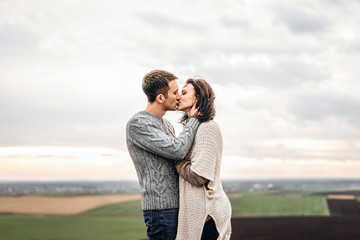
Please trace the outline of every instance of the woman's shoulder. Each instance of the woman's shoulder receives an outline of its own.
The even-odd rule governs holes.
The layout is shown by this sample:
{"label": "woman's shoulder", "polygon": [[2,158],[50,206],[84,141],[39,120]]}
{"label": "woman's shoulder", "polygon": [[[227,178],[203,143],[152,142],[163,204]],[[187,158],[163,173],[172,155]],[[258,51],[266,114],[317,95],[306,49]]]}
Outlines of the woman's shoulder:
{"label": "woman's shoulder", "polygon": [[222,134],[220,129],[218,123],[213,120],[209,120],[211,121],[201,123],[197,131],[196,136],[194,147],[196,152],[198,147],[200,149],[206,148],[210,148],[217,152],[217,151],[221,152],[222,150]]}
{"label": "woman's shoulder", "polygon": [[217,122],[213,120],[212,120],[205,122],[201,123],[198,129],[198,132],[202,132],[205,133],[210,131],[213,132],[220,132],[220,128]]}
{"label": "woman's shoulder", "polygon": [[219,127],[218,123],[214,120],[209,120],[211,121],[204,122],[200,124],[199,129],[202,128],[208,129],[211,128],[219,128]]}

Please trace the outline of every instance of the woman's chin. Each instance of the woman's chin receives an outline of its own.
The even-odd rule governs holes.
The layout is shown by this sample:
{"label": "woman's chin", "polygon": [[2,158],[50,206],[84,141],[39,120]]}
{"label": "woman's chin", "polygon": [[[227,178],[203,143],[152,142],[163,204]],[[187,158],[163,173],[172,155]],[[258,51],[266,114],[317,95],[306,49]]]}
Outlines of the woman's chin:
{"label": "woman's chin", "polygon": [[179,111],[183,111],[183,112],[187,110],[188,109],[181,106],[178,106],[177,109]]}

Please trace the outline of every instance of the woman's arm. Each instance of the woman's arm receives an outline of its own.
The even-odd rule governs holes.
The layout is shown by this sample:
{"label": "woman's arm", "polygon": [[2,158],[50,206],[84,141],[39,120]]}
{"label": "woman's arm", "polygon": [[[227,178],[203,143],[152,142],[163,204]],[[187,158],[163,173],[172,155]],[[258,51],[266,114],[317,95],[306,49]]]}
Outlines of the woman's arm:
{"label": "woman's arm", "polygon": [[207,186],[209,180],[200,176],[191,170],[191,161],[186,160],[182,160],[184,161],[181,161],[176,164],[176,168],[180,176],[182,177],[188,182],[194,186],[197,187]]}

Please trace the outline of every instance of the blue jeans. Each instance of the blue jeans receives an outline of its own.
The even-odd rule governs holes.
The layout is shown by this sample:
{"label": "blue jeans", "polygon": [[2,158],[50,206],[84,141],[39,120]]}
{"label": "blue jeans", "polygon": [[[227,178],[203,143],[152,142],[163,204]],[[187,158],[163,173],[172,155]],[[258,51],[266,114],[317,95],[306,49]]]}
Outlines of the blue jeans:
{"label": "blue jeans", "polygon": [[150,240],[173,240],[176,238],[178,218],[178,209],[165,209],[163,210],[143,210],[143,213],[145,224],[147,227],[147,235]]}

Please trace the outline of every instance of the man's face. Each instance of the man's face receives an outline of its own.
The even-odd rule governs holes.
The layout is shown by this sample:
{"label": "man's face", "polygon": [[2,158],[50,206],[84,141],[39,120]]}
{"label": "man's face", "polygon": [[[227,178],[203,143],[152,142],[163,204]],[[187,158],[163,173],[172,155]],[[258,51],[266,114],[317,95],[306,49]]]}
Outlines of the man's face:
{"label": "man's face", "polygon": [[168,97],[165,99],[164,104],[165,111],[172,111],[176,110],[178,103],[181,97],[180,97],[178,85],[176,80],[173,80],[169,82],[169,84]]}
{"label": "man's face", "polygon": [[186,113],[190,111],[192,107],[196,100],[196,94],[194,86],[190,83],[189,83],[182,89],[181,98],[178,106],[178,110],[186,112]]}

